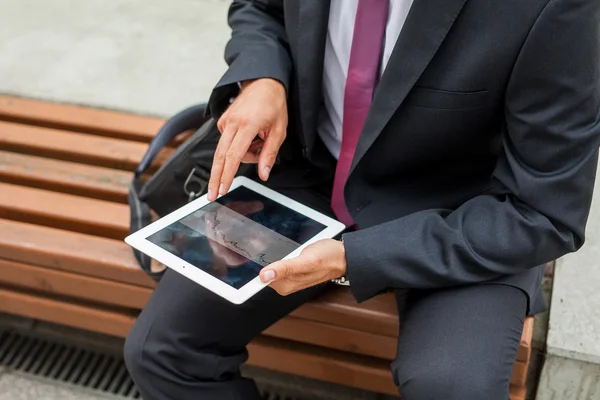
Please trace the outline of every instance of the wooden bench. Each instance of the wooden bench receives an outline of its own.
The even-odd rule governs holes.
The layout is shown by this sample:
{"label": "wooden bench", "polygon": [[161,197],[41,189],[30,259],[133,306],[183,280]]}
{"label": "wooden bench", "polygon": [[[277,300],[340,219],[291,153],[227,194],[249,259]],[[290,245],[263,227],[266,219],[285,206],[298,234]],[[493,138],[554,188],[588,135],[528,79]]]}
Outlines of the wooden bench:
{"label": "wooden bench", "polygon": [[[161,119],[0,96],[0,311],[121,337],[125,337],[155,284],[139,270],[129,248],[122,240],[127,233],[129,216],[126,200],[130,174],[145,152],[147,143],[163,123]],[[346,288],[336,288],[320,299],[305,305],[269,329],[249,346],[251,365],[388,394],[397,394],[389,370],[389,363],[395,355],[399,323],[392,295],[381,296],[358,306]],[[527,371],[530,360],[533,319],[527,319],[511,381],[511,400],[524,400]],[[155,164],[160,165],[172,150],[167,149]]]}

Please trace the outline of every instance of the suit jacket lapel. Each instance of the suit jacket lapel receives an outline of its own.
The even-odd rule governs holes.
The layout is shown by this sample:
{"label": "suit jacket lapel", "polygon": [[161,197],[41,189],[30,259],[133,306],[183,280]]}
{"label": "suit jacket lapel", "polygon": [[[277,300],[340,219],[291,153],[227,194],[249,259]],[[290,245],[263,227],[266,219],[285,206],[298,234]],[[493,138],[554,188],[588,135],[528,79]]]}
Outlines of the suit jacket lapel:
{"label": "suit jacket lapel", "polygon": [[373,102],[358,143],[350,174],[364,155],[377,138],[417,81],[439,48],[467,0],[415,0],[394,48],[374,96]]}
{"label": "suit jacket lapel", "polygon": [[309,155],[313,148],[317,127],[322,95],[322,75],[330,4],[330,0],[298,0],[299,11],[297,33],[297,75],[299,90],[300,112],[302,124],[302,132]]}

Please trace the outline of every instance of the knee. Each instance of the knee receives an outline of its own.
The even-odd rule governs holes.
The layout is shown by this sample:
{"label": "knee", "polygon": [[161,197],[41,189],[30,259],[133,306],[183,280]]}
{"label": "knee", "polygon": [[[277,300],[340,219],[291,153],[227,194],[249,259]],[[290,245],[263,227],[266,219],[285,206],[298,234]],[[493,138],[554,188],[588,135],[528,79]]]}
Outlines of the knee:
{"label": "knee", "polygon": [[410,400],[428,399],[435,400],[475,400],[484,399],[488,400],[505,399],[509,398],[508,383],[504,389],[498,376],[494,376],[490,371],[469,369],[459,365],[446,364],[434,362],[428,365],[418,366],[407,364],[393,365],[394,380],[403,399]]}
{"label": "knee", "polygon": [[169,365],[169,360],[164,358],[156,351],[157,347],[150,333],[151,324],[147,324],[142,314],[136,322],[126,338],[123,350],[124,361],[127,369],[138,390],[144,399],[149,399],[162,398],[161,393],[164,391],[166,383],[172,380],[171,372],[174,369]]}
{"label": "knee", "polygon": [[124,361],[128,371],[134,381],[139,385],[144,375],[142,372],[143,368],[143,337],[138,333],[139,329],[136,324],[126,338],[123,350]]}

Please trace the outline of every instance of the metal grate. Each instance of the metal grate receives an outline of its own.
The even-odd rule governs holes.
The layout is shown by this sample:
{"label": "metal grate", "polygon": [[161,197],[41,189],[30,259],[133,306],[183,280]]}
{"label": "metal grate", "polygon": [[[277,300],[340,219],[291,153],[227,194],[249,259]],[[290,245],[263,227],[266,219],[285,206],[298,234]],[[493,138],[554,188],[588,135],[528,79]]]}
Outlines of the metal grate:
{"label": "metal grate", "polygon": [[[122,398],[130,398],[135,399],[141,397],[126,369],[123,359],[112,355],[103,354],[94,350],[57,342],[12,331],[0,331],[0,366],[4,366],[12,370],[112,395]],[[299,400],[299,399],[280,394],[277,390],[263,388],[263,396],[265,400]]]}
{"label": "metal grate", "polygon": [[14,370],[65,383],[82,387],[125,398],[141,398],[127,371],[123,360],[113,356],[99,353],[95,351],[74,346],[50,341],[35,337],[31,337],[15,332],[0,332],[0,364]]}

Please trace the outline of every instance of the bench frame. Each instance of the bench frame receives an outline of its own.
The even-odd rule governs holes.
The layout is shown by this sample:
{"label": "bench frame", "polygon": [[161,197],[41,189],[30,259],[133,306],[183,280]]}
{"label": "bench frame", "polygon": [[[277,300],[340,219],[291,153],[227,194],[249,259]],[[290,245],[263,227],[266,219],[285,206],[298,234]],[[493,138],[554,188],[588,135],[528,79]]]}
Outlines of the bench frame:
{"label": "bench frame", "polygon": [[[154,284],[138,267],[129,248],[122,240],[127,235],[129,215],[126,200],[131,172],[139,162],[149,142],[164,121],[158,118],[143,117],[108,111],[0,96],[0,311],[124,338],[153,290]],[[382,393],[397,394],[389,370],[389,363],[395,356],[399,325],[393,294],[384,295],[359,305],[355,303],[347,288],[335,288],[318,300],[306,304],[267,330],[249,345],[251,365]],[[527,318],[511,382],[511,399],[524,400],[527,372],[531,357],[533,318]],[[153,166],[155,170],[172,153],[172,147],[164,150]]]}

